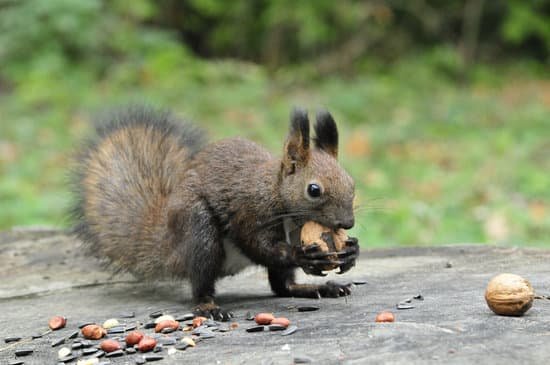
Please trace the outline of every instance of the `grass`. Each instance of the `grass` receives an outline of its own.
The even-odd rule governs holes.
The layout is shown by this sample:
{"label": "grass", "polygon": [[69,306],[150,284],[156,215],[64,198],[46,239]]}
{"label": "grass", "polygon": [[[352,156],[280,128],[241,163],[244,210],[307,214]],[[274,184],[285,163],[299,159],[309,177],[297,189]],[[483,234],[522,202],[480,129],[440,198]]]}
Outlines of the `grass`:
{"label": "grass", "polygon": [[341,130],[341,160],[357,182],[357,225],[353,230],[364,246],[445,244],[471,242],[550,246],[550,138],[550,79],[532,73],[526,74],[518,67],[477,68],[470,86],[460,86],[442,72],[420,62],[403,62],[391,68],[360,72],[355,78],[330,77],[314,80],[301,77],[303,70],[287,70],[270,78],[259,66],[228,61],[203,63],[160,52],[137,66],[113,67],[98,81],[81,69],[56,78],[47,69],[28,76],[0,94],[0,229],[33,224],[68,226],[64,212],[71,199],[66,183],[66,173],[70,158],[79,141],[90,131],[90,116],[110,106],[139,101],[169,108],[206,128],[213,139],[239,135],[258,141],[274,152],[281,151],[287,128],[289,110],[294,105],[303,105],[312,110],[323,105],[333,113]]}

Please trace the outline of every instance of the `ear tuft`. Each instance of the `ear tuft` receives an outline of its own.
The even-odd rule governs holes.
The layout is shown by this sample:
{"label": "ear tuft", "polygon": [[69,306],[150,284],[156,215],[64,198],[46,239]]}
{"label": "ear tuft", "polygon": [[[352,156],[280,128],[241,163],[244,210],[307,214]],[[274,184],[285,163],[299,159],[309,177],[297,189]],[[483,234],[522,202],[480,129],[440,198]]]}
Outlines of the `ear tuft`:
{"label": "ear tuft", "polygon": [[315,132],[316,136],[314,140],[316,147],[330,154],[336,158],[338,153],[338,132],[336,124],[332,116],[327,110],[322,110],[317,113],[316,117]]}
{"label": "ear tuft", "polygon": [[293,174],[297,168],[304,167],[307,163],[309,159],[310,135],[310,129],[308,117],[306,111],[300,108],[295,107],[291,113],[290,118],[290,128],[284,150],[283,167],[286,175]]}

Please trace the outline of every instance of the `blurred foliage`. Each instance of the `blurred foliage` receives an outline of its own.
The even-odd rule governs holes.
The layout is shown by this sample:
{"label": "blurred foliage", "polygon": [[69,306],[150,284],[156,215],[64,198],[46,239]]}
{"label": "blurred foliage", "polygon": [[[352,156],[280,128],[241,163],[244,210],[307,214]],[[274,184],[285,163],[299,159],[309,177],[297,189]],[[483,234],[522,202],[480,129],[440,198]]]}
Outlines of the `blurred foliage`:
{"label": "blurred foliage", "polygon": [[209,131],[213,139],[240,134],[264,144],[279,153],[286,133],[289,109],[295,104],[314,108],[321,105],[332,111],[340,125],[343,162],[358,182],[357,225],[354,231],[366,245],[429,244],[464,242],[507,242],[517,244],[550,244],[550,143],[550,76],[548,70],[550,43],[550,1],[397,1],[291,1],[135,0],[130,3],[119,0],[0,0],[0,229],[23,224],[68,225],[63,214],[70,200],[66,179],[70,157],[79,140],[90,131],[90,116],[106,108],[130,102],[145,102],[173,109],[179,115],[193,119]]}

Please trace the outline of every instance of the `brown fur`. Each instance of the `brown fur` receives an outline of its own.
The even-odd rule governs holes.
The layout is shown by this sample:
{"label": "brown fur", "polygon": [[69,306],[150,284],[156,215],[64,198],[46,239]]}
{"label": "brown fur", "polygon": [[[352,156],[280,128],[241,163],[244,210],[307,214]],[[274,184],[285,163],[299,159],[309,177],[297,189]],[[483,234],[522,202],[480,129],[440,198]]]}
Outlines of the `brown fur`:
{"label": "brown fur", "polygon": [[[201,134],[188,125],[174,120],[167,114],[138,108],[120,114],[110,123],[99,128],[97,137],[81,155],[75,188],[78,200],[74,211],[78,221],[76,231],[94,254],[108,261],[114,268],[127,271],[144,278],[176,277],[191,279],[195,299],[201,303],[213,303],[215,280],[223,275],[221,268],[225,259],[224,240],[234,241],[243,254],[256,263],[269,267],[272,289],[279,295],[331,296],[343,289],[324,286],[295,286],[293,269],[300,264],[286,241],[282,223],[284,217],[290,217],[299,226],[310,219],[334,229],[353,224],[353,181],[335,160],[337,147],[333,132],[337,129],[333,121],[318,131],[315,149],[309,145],[309,123],[306,112],[296,110],[292,115],[290,133],[285,144],[283,158],[277,158],[256,143],[240,138],[231,138],[205,145],[201,143]],[[307,185],[313,182],[322,187],[323,194],[317,200],[307,196]]]}

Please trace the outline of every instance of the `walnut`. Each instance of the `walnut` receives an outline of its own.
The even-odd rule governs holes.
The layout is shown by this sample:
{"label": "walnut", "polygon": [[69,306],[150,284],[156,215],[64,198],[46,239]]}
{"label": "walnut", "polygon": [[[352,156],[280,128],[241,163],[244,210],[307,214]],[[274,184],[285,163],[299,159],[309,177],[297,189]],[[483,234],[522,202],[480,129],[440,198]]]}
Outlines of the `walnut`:
{"label": "walnut", "polygon": [[496,314],[510,316],[522,316],[532,305],[534,297],[534,291],[530,283],[525,279],[520,276],[512,274],[505,273],[496,276],[489,282],[485,294],[486,301],[490,309]]}
{"label": "walnut", "polygon": [[[330,228],[321,225],[312,221],[310,221],[305,223],[301,230],[300,239],[302,247],[306,248],[308,246],[316,244],[319,245],[320,252],[333,253],[341,251],[345,248],[345,242],[348,238],[348,237],[344,229],[340,229],[335,232]],[[335,269],[339,266],[336,262],[335,264],[328,264],[322,267],[323,270],[327,271]],[[326,257],[325,259],[332,261],[338,261],[338,256],[335,254]]]}

